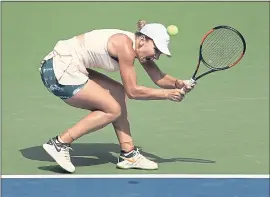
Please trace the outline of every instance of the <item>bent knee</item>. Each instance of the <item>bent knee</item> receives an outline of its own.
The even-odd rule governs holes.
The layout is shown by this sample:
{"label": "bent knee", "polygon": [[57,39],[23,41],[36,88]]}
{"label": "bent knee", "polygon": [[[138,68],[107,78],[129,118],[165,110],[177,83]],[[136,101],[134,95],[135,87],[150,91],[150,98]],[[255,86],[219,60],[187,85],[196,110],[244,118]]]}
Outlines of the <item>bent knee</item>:
{"label": "bent knee", "polygon": [[106,113],[108,117],[111,121],[115,121],[117,119],[121,116],[121,108],[119,104],[117,103],[115,104],[114,105],[110,107],[111,108],[107,110]]}

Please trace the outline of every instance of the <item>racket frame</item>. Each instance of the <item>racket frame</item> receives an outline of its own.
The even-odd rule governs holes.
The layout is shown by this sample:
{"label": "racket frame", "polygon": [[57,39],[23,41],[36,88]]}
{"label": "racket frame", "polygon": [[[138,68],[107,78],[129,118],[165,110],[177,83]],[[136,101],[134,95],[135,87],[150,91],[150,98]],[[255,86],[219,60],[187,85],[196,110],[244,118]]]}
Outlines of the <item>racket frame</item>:
{"label": "racket frame", "polygon": [[[197,66],[193,75],[190,81],[194,83],[197,80],[204,76],[213,72],[224,70],[228,69],[236,65],[243,57],[245,53],[246,49],[246,43],[244,38],[240,32],[233,28],[229,26],[221,25],[222,26],[217,26],[208,31],[203,37],[200,46],[199,53],[199,57],[198,61]],[[205,40],[211,33],[218,29],[220,29],[223,28],[231,30],[237,34],[240,38],[243,44],[243,51],[240,57],[233,63],[227,66],[219,68],[216,68],[211,66],[203,59],[202,54],[202,47]],[[210,69],[209,71],[205,72],[200,75],[196,77],[196,75],[199,69],[201,62]]]}

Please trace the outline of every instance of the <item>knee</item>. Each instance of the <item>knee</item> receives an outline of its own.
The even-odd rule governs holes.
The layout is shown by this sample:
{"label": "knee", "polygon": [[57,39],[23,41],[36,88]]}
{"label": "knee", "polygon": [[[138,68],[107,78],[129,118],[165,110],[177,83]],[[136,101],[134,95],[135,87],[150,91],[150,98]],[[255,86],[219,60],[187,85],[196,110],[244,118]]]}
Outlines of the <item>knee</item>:
{"label": "knee", "polygon": [[107,114],[108,117],[111,121],[112,122],[118,119],[121,115],[121,106],[117,103],[112,106],[111,107],[108,111]]}

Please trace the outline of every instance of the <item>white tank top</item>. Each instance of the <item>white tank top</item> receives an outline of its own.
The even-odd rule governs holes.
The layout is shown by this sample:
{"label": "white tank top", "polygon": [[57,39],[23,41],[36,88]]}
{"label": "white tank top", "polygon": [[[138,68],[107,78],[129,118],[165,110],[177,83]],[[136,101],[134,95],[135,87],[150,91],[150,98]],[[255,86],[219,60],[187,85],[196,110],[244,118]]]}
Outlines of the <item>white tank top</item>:
{"label": "white tank top", "polygon": [[90,68],[102,68],[107,71],[114,72],[112,71],[117,71],[119,70],[119,66],[118,62],[109,55],[107,47],[108,39],[113,35],[117,33],[119,33],[127,35],[133,42],[133,49],[135,45],[135,37],[134,33],[129,32],[116,29],[103,29],[101,30],[94,30],[85,34],[85,50],[87,50],[88,54],[88,55],[84,57],[87,62],[87,66],[89,65]]}
{"label": "white tank top", "polygon": [[116,29],[102,29],[90,31],[84,34],[84,39],[85,43],[81,45],[76,37],[66,40],[62,40],[58,41],[54,48],[52,52],[44,58],[44,60],[49,59],[53,57],[53,62],[54,72],[59,83],[63,85],[76,85],[84,83],[88,80],[88,73],[86,69],[88,68],[92,69],[97,68],[103,69],[106,71],[113,72],[119,70],[119,64],[117,60],[109,55],[107,47],[108,42],[109,38],[115,34],[119,33],[127,35],[133,42],[133,47],[135,50],[135,34],[127,31]]}

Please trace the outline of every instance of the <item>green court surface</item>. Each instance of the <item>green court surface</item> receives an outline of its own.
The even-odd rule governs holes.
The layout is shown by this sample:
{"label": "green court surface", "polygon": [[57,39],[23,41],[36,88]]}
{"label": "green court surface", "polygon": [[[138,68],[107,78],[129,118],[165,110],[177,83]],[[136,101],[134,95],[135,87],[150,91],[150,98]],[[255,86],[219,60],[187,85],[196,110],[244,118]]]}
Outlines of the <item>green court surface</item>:
{"label": "green court surface", "polygon": [[[159,163],[160,169],[152,172],[135,170],[124,171],[116,169],[115,164],[119,149],[112,125],[79,139],[74,145],[72,154],[77,174],[135,173],[210,174],[269,174],[269,7],[269,3],[244,2],[240,3],[196,2],[161,2],[157,3],[121,2],[48,3],[44,2],[13,3],[2,2],[2,145],[2,174],[52,174],[61,172],[41,148],[42,143],[71,126],[89,112],[71,108],[49,93],[42,84],[38,70],[40,61],[54,46],[58,40],[68,38],[96,28],[120,28],[131,31],[136,31],[136,23],[140,18],[152,22],[160,22],[166,25],[174,24],[178,26],[180,31],[178,35],[172,38],[171,44],[172,58],[162,57],[158,63],[163,71],[181,79],[189,79],[196,65],[199,46],[202,36],[212,27],[218,25],[230,25],[239,30],[247,40],[247,52],[240,64],[230,70],[209,75],[201,80],[193,91],[180,103],[165,101],[128,101],[129,115],[134,140],[145,154]],[[136,63],[139,84],[154,87],[149,78],[138,63]],[[120,80],[119,73],[105,73],[115,79]]]}

